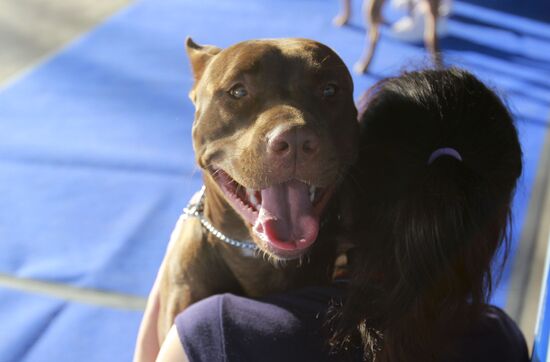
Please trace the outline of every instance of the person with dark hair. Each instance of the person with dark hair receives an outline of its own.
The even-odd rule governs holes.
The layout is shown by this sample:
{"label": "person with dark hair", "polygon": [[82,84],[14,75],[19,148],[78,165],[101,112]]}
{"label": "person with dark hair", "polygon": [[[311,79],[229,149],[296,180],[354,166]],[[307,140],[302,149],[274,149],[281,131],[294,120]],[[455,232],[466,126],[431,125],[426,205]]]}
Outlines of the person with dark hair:
{"label": "person with dark hair", "polygon": [[349,281],[336,281],[333,287],[313,287],[256,300],[226,294],[211,297],[193,305],[178,316],[175,325],[163,345],[157,361],[368,361],[385,362],[432,361],[436,362],[475,361],[528,362],[528,352],[523,336],[514,322],[501,309],[487,304],[494,280],[496,253],[500,250],[506,255],[511,203],[515,187],[522,170],[522,154],[513,120],[500,98],[470,73],[455,68],[446,70],[427,70],[407,73],[381,81],[370,89],[363,101],[364,111],[360,119],[362,130],[359,161],[350,174],[341,198],[349,197],[350,210],[341,210],[351,218],[341,229],[338,236],[352,241],[355,246],[349,253]]}
{"label": "person with dark hair", "polygon": [[[366,356],[376,356],[376,361],[441,361],[440,356],[446,356],[446,361],[521,361],[522,350],[510,351],[511,345],[486,345],[487,339],[498,337],[497,331],[492,335],[488,333],[499,323],[512,323],[499,309],[486,305],[493,285],[493,259],[500,247],[507,250],[510,207],[517,181],[522,171],[522,154],[515,126],[507,109],[494,93],[470,73],[457,69],[405,73],[401,76],[384,80],[372,88],[363,101],[365,110],[360,119],[363,129],[358,173],[355,177],[361,182],[361,197],[352,214],[360,217],[352,230],[358,245],[355,257],[360,262],[355,265],[345,305],[338,313],[331,342],[342,345],[362,340]],[[479,348],[470,349],[475,355],[464,355],[469,348],[459,348],[461,343],[473,347],[477,343]]]}

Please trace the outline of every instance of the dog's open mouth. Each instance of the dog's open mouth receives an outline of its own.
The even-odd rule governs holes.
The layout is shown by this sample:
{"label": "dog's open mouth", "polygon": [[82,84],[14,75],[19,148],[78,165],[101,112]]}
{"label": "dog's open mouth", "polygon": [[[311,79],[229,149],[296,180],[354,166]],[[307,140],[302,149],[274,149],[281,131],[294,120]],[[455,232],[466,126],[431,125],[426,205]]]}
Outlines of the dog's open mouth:
{"label": "dog's open mouth", "polygon": [[253,231],[269,251],[279,258],[290,259],[300,257],[316,240],[320,226],[320,217],[330,198],[333,188],[319,188],[294,179],[259,190],[249,189],[239,184],[228,174],[218,168],[211,173],[233,206],[252,227]]}

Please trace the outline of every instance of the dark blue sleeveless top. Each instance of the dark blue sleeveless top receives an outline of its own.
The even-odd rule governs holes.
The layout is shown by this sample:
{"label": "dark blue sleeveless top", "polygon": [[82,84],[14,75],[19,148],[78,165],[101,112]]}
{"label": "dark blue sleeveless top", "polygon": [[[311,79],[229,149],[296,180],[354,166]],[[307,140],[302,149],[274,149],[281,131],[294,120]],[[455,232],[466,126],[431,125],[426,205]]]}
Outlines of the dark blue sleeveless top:
{"label": "dark blue sleeveless top", "polygon": [[[326,338],[323,334],[324,315],[331,300],[342,298],[344,289],[335,287],[311,287],[258,300],[227,294],[212,296],[193,305],[176,317],[176,325],[180,339],[188,357],[191,362],[269,362],[338,361],[338,358],[329,354],[325,344]],[[484,315],[481,321],[465,334],[458,343],[460,347],[459,358],[452,361],[483,362],[529,362],[527,347],[523,335],[515,323],[501,310],[492,306]],[[357,350],[355,361],[362,361],[361,353]]]}

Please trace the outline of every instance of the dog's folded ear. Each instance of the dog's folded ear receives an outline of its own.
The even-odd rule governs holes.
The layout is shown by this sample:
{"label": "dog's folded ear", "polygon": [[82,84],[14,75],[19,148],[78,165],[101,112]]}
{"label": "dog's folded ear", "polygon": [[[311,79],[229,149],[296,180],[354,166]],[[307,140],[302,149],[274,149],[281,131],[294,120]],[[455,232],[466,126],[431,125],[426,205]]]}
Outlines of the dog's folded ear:
{"label": "dog's folded ear", "polygon": [[186,51],[190,61],[194,78],[196,84],[199,79],[201,78],[203,73],[211,59],[220,52],[222,51],[222,49],[211,45],[200,45],[194,42],[191,37],[187,37],[186,42]]}

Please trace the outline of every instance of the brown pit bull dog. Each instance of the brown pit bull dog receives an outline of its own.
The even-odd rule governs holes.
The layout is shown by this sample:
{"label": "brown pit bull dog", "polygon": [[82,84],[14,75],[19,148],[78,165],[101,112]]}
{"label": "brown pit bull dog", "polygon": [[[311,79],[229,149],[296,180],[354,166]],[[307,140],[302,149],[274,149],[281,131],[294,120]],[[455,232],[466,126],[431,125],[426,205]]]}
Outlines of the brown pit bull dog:
{"label": "brown pit bull dog", "polygon": [[231,292],[255,297],[305,285],[329,283],[335,256],[335,244],[326,238],[316,243],[323,221],[328,218],[328,206],[336,189],[356,155],[358,133],[357,112],[354,104],[352,79],[344,63],[329,47],[311,40],[298,39],[250,40],[222,49],[212,46],[201,46],[188,39],[187,50],[195,80],[190,96],[196,108],[192,133],[197,162],[203,172],[205,194],[193,202],[174,230],[169,247],[149,299],[137,342],[135,361],[153,361],[177,314],[192,303],[217,293]]}

